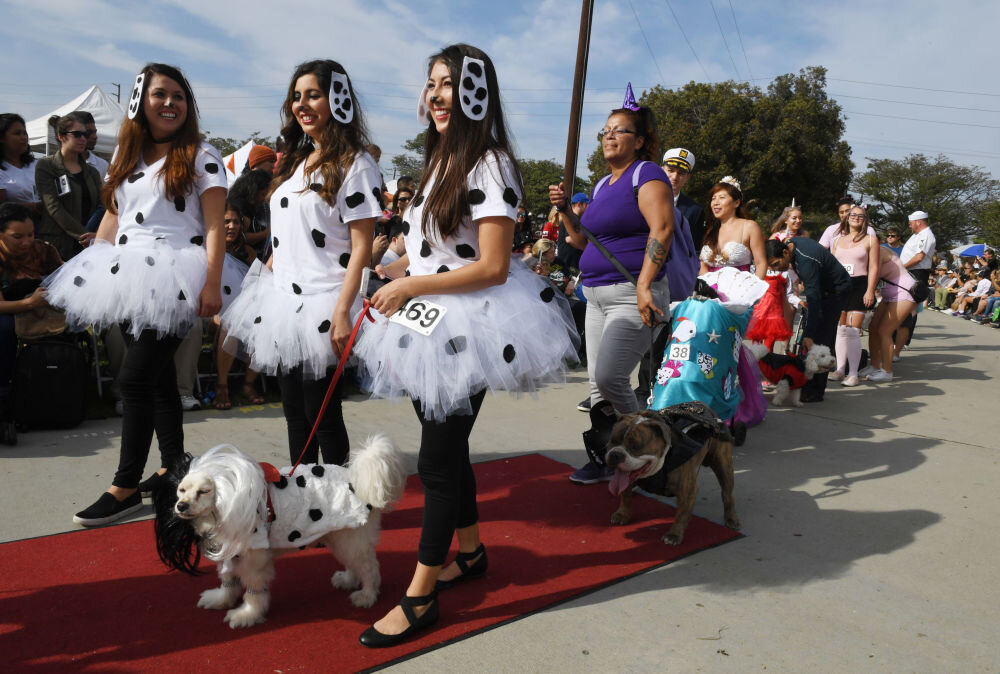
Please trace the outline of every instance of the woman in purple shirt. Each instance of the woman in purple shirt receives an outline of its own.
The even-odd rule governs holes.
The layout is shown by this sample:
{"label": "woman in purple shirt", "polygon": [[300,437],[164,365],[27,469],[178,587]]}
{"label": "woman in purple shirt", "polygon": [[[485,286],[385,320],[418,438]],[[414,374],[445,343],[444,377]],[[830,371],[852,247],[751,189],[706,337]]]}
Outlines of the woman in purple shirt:
{"label": "woman in purple shirt", "polygon": [[650,327],[669,322],[669,290],[664,266],[671,243],[674,225],[673,193],[668,177],[656,162],[658,141],[651,109],[633,105],[613,110],[598,136],[611,176],[596,187],[581,222],[637,280],[633,286],[595,246],[589,244],[579,227],[581,220],[569,210],[563,184],[549,187],[550,199],[566,216],[568,244],[584,251],[580,260],[581,282],[587,302],[585,330],[593,428],[584,436],[591,460],[569,478],[583,485],[610,479],[611,474],[603,464],[603,447],[617,414],[628,414],[640,410],[629,378],[650,344]]}

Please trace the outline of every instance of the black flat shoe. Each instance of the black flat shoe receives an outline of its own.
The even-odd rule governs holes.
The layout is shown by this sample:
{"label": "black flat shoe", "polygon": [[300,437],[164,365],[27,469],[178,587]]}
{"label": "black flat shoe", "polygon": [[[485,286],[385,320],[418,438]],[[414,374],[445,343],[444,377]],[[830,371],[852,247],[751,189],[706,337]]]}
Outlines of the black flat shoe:
{"label": "black flat shoe", "polygon": [[[488,566],[488,560],[486,554],[484,545],[481,543],[477,549],[470,553],[465,553],[459,552],[456,556],[455,560],[462,574],[449,581],[437,580],[435,587],[435,591],[447,589],[464,580],[469,580],[479,578],[483,576],[487,570]],[[480,557],[475,563],[470,566],[468,561],[477,557]]]}
{"label": "black flat shoe", "polygon": [[167,478],[166,474],[157,473],[152,474],[149,478],[140,482],[138,486],[138,491],[144,496],[149,496],[155,488],[161,484],[167,482]]}
{"label": "black flat shoe", "polygon": [[[370,648],[382,648],[394,646],[406,640],[418,632],[436,623],[439,618],[439,607],[437,601],[437,590],[434,590],[431,594],[419,597],[404,596],[399,605],[402,609],[409,623],[408,628],[399,634],[391,635],[384,634],[376,630],[373,626],[364,631],[359,638],[361,644]],[[435,602],[418,618],[412,608],[429,604]]]}

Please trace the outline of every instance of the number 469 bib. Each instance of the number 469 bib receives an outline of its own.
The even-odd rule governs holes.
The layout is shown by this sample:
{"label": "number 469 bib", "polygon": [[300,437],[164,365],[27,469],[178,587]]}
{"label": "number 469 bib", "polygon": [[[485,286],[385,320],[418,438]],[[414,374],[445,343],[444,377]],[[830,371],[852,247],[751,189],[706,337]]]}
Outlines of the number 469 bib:
{"label": "number 469 bib", "polygon": [[447,311],[446,307],[418,297],[410,299],[401,306],[399,310],[390,317],[390,321],[404,326],[425,336],[429,336],[440,323]]}

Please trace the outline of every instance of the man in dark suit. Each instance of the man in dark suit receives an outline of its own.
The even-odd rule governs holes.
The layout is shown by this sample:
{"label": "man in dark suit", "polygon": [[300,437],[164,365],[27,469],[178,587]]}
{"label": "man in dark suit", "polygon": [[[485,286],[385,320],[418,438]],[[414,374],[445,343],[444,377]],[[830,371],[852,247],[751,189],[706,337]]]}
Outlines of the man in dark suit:
{"label": "man in dark suit", "polygon": [[689,150],[682,148],[672,148],[665,153],[662,167],[667,174],[671,182],[675,197],[675,205],[687,220],[696,251],[700,251],[704,234],[705,213],[703,206],[681,192],[689,180],[695,164],[695,156]]}

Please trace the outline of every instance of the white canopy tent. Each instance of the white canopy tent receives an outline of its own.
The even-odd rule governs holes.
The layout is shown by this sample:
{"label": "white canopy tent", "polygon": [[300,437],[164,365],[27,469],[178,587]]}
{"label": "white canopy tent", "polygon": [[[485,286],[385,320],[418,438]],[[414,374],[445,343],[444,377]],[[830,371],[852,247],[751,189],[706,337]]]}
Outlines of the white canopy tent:
{"label": "white canopy tent", "polygon": [[48,119],[53,115],[63,115],[80,110],[90,112],[94,117],[97,128],[98,136],[95,152],[109,159],[116,145],[120,125],[124,117],[124,111],[121,106],[95,85],[76,98],[45,115],[28,122],[27,129],[31,150],[36,153],[48,155],[53,153],[58,145],[54,131],[48,124]]}
{"label": "white canopy tent", "polygon": [[230,188],[242,172],[249,159],[250,150],[254,147],[255,143],[251,141],[239,148],[232,154],[223,157],[223,160],[227,175],[228,184]]}

